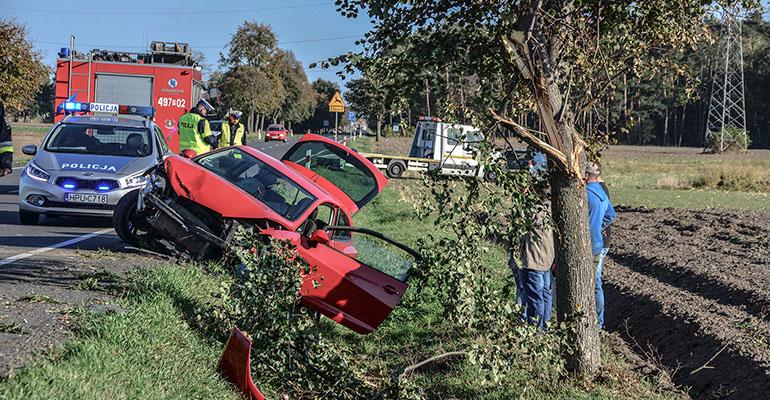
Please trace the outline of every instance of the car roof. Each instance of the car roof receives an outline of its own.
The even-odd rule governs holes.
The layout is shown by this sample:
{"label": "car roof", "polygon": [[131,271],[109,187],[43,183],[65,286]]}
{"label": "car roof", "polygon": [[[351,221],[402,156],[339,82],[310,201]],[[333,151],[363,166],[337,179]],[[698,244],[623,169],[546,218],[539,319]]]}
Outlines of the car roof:
{"label": "car roof", "polygon": [[319,199],[324,203],[328,202],[340,206],[340,202],[334,197],[324,190],[314,182],[304,176],[275,158],[252,147],[248,146],[236,146],[248,153],[276,169],[300,185],[314,196]]}
{"label": "car roof", "polygon": [[152,123],[151,121],[143,117],[130,115],[112,116],[77,115],[71,115],[64,118],[60,123],[91,125],[104,125],[126,127],[150,127]]}
{"label": "car roof", "polygon": [[268,128],[274,127],[278,127],[283,128],[283,125],[279,124],[272,124],[268,125]]}

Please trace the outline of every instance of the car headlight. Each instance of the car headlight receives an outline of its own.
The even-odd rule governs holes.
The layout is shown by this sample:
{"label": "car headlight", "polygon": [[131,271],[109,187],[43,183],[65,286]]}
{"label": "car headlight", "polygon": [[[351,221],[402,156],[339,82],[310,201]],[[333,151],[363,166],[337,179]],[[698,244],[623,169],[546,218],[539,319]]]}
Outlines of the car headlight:
{"label": "car headlight", "polygon": [[43,182],[47,182],[50,178],[50,174],[41,168],[37,166],[31,161],[27,165],[26,171],[28,176],[33,179]]}
{"label": "car headlight", "polygon": [[135,175],[127,178],[126,181],[126,186],[130,187],[137,186],[141,186],[146,184],[147,182],[147,176],[142,173],[141,174]]}

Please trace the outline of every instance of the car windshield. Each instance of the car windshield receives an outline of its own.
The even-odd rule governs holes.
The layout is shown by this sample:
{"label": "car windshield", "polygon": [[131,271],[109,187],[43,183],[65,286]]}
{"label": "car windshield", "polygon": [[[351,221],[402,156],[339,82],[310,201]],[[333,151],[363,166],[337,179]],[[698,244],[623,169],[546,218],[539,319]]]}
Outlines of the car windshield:
{"label": "car windshield", "polygon": [[210,154],[197,159],[200,165],[220,176],[251,195],[288,220],[295,220],[314,202],[316,198],[281,172],[249,154],[237,148],[227,150]]}
{"label": "car windshield", "polygon": [[46,151],[55,152],[134,157],[142,157],[149,156],[152,152],[152,144],[150,129],[138,127],[127,127],[104,125],[68,124],[64,123],[58,126],[50,136],[45,147]]}
{"label": "car windshield", "polygon": [[281,126],[269,126],[268,129],[268,131],[279,131],[283,130],[283,127]]}

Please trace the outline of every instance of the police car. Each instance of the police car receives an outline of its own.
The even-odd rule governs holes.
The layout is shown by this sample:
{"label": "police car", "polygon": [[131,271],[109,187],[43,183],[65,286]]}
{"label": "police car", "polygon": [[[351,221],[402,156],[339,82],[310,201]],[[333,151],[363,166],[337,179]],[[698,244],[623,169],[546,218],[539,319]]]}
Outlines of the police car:
{"label": "police car", "polygon": [[160,128],[147,118],[154,114],[154,107],[124,106],[109,104],[66,102],[63,107],[66,112],[106,112],[119,114],[110,116],[78,115],[69,115],[53,127],[44,139],[40,148],[34,145],[23,146],[23,153],[34,156],[23,170],[19,185],[19,214],[21,223],[27,225],[37,224],[41,214],[49,216],[98,216],[111,217],[118,201],[127,193],[144,185],[146,180],[144,173],[161,161],[171,151]]}

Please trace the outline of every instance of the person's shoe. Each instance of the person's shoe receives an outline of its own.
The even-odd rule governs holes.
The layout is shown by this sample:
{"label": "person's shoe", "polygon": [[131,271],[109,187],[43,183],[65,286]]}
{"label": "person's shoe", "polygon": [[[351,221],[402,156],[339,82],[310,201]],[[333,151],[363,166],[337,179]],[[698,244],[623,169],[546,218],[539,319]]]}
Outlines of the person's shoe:
{"label": "person's shoe", "polygon": [[12,171],[13,170],[5,168],[7,169],[0,170],[0,177],[12,174]]}

